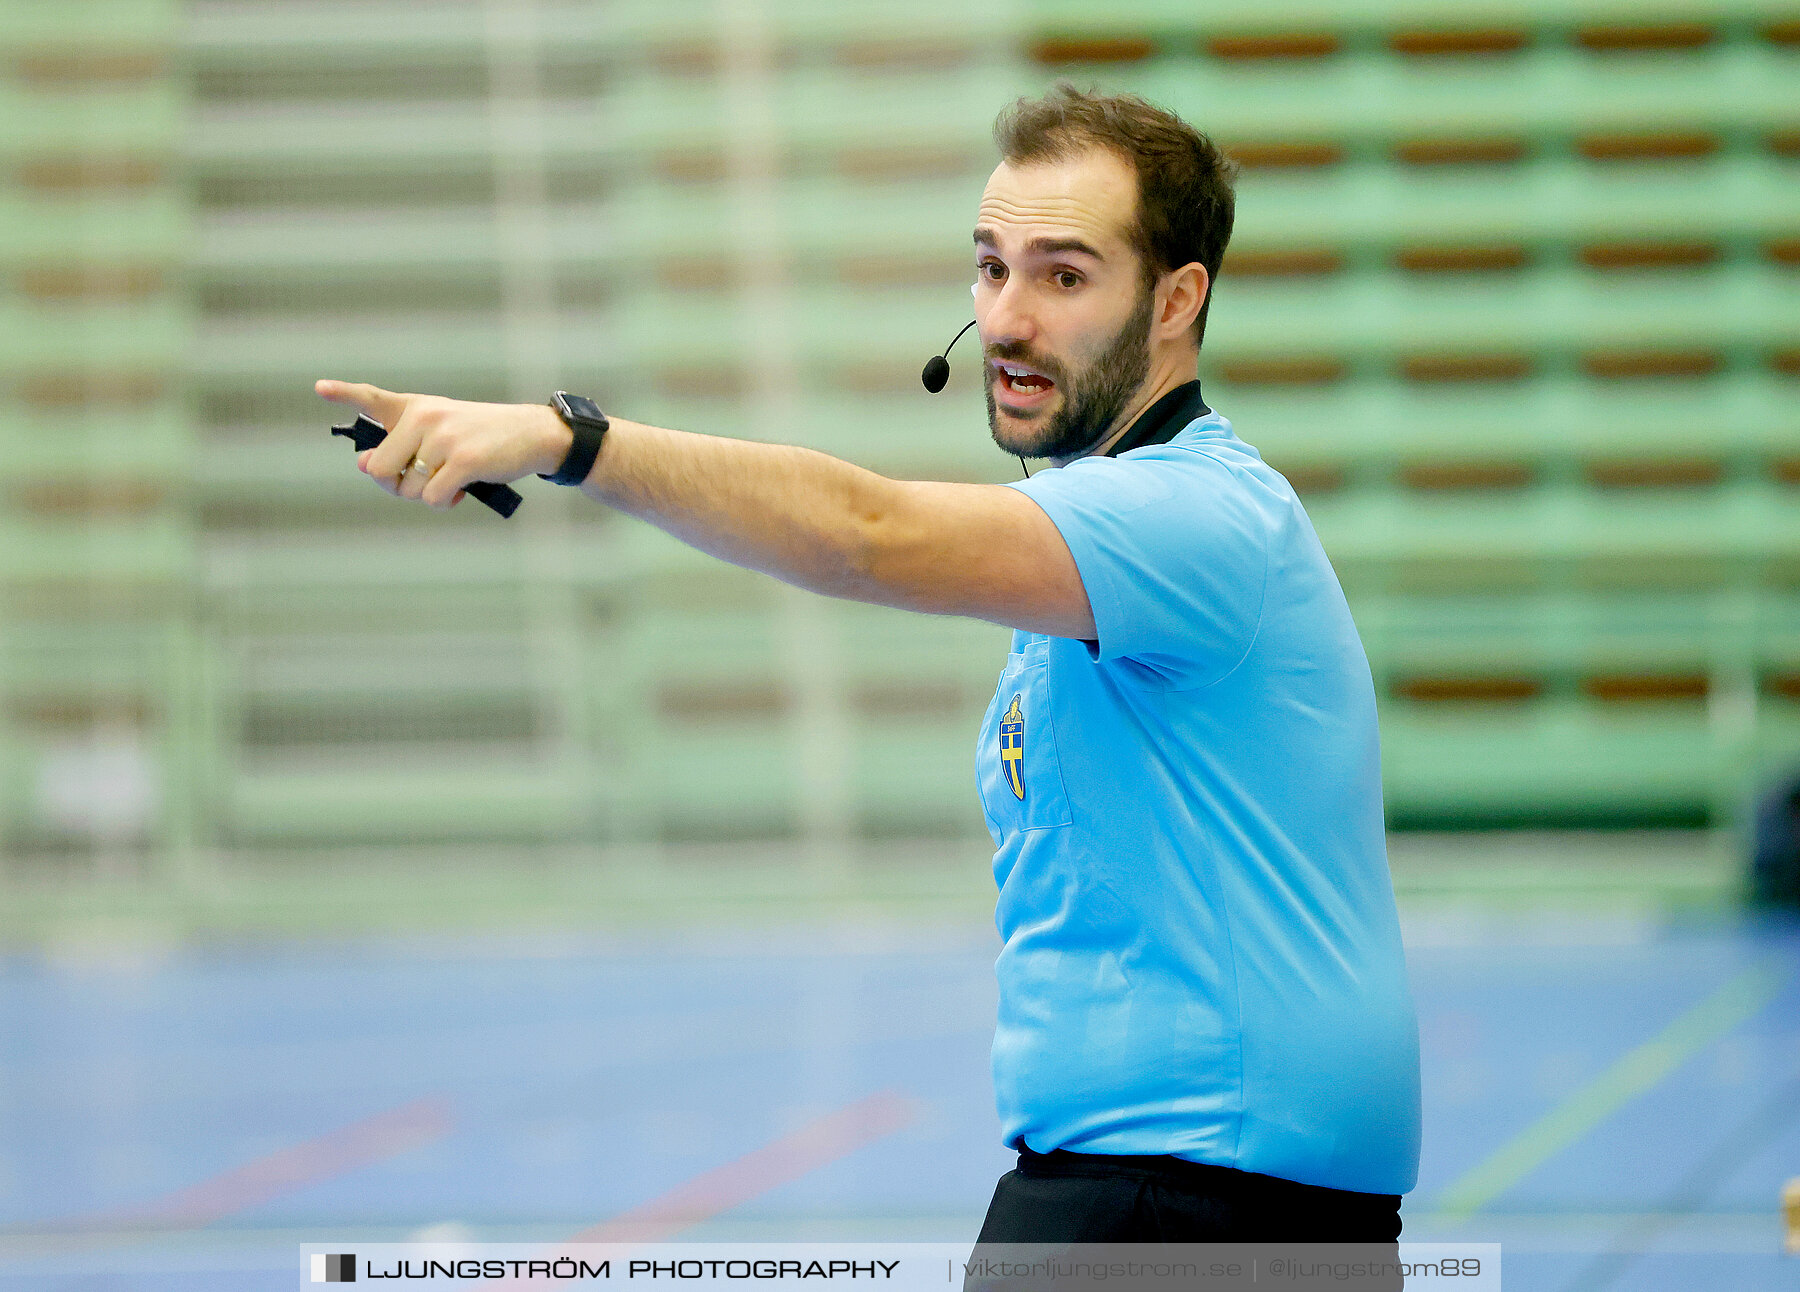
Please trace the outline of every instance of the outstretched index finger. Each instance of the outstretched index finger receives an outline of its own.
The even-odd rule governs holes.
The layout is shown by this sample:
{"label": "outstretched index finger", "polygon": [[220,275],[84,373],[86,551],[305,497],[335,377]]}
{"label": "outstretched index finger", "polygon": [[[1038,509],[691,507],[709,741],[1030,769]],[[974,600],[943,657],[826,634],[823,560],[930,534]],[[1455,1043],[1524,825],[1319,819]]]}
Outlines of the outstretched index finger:
{"label": "outstretched index finger", "polygon": [[321,380],[315,383],[315,392],[331,401],[355,406],[388,429],[392,429],[405,411],[409,397],[363,383],[352,383],[333,380]]}

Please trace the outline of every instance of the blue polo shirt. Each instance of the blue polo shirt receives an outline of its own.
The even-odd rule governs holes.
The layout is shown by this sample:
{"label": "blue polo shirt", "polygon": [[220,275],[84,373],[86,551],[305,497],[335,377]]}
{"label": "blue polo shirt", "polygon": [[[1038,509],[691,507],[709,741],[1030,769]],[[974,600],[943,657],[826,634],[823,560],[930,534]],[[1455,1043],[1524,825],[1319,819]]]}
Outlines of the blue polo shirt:
{"label": "blue polo shirt", "polygon": [[1291,486],[1199,399],[1197,385],[1184,389],[1188,419],[1164,442],[1049,469],[1014,485],[1046,511],[1073,553],[1094,613],[1097,643],[1017,632],[981,732],[976,769],[996,854],[999,1010],[992,1060],[998,1110],[1008,1145],[1103,1154],[1166,1154],[1333,1188],[1392,1195],[1416,1183],[1420,1128],[1418,1040],[1385,851],[1375,700],[1368,665],[1338,581]]}

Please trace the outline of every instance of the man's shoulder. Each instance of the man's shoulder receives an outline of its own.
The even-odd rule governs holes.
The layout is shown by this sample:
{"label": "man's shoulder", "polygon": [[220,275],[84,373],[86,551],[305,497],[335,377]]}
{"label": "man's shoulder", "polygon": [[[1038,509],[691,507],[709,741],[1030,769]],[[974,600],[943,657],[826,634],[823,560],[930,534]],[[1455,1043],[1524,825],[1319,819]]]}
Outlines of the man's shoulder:
{"label": "man's shoulder", "polygon": [[1216,567],[1236,553],[1245,562],[1261,561],[1278,536],[1292,531],[1299,503],[1287,481],[1263,462],[1257,450],[1236,437],[1226,419],[1212,412],[1192,422],[1167,441],[1133,449],[1114,457],[1085,457],[1011,484],[1037,502],[1052,518],[1074,550],[1078,533],[1105,544],[1125,544],[1143,556],[1183,563],[1197,558]]}
{"label": "man's shoulder", "polygon": [[1277,524],[1298,503],[1289,481],[1264,461],[1257,449],[1236,436],[1228,421],[1216,414],[1194,421],[1167,442],[1132,450],[1115,460],[1145,477],[1156,477],[1169,491],[1190,502],[1204,495],[1214,502],[1246,508]]}

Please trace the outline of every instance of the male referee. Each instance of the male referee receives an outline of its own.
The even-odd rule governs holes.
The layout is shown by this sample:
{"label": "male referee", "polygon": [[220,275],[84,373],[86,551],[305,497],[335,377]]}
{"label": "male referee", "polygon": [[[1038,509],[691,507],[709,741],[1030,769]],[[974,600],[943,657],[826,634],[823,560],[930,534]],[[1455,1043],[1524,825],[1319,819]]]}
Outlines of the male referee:
{"label": "male referee", "polygon": [[823,594],[1012,626],[1012,649],[978,740],[978,786],[996,848],[999,1008],[992,1067],[1004,1139],[1020,1160],[998,1183],[980,1243],[1275,1241],[1394,1242],[1400,1196],[1414,1185],[1420,1139],[1417,1035],[1385,853],[1375,703],[1368,665],[1338,582],[1291,487],[1205,403],[1195,373],[1210,293],[1233,223],[1232,167],[1201,133],[1138,98],[1088,95],[1065,86],[1007,109],[994,126],[1001,160],[984,188],[974,229],[975,301],[992,437],[1004,450],[1056,466],[1009,486],[891,480],[815,451],[673,431],[605,416],[584,399],[537,406],[478,404],[323,380],[318,393],[368,412],[389,432],[358,464],[389,492],[445,510],[469,483],[546,475],[723,559]]}

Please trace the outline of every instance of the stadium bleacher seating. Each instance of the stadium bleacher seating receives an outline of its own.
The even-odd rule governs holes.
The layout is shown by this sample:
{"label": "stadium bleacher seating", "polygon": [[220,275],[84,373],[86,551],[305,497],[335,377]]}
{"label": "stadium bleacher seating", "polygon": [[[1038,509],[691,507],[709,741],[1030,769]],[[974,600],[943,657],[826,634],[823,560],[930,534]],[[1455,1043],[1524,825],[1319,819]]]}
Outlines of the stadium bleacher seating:
{"label": "stadium bleacher seating", "polygon": [[972,363],[934,400],[916,374],[967,317],[968,228],[998,108],[1061,77],[1146,94],[1213,134],[1243,165],[1237,223],[1201,361],[1209,398],[1298,488],[1351,597],[1381,696],[1388,805],[1395,824],[1728,823],[1760,777],[1800,751],[1800,12],[1774,3],[1320,3],[722,4],[700,21],[682,5],[385,0],[95,0],[50,6],[7,0],[10,61],[0,71],[0,432],[10,467],[0,499],[0,851],[53,858],[93,841],[45,787],[95,729],[137,751],[157,788],[152,812],[108,837],[167,859],[193,848],[293,850],[436,839],[501,843],[980,836],[971,743],[1006,646],[1003,629],[808,599],[541,486],[514,519],[400,507],[359,477],[309,384],[327,374],[478,398],[539,398],[559,384],[643,421],[814,446],[891,474],[1002,481],[1017,468],[987,441]]}

